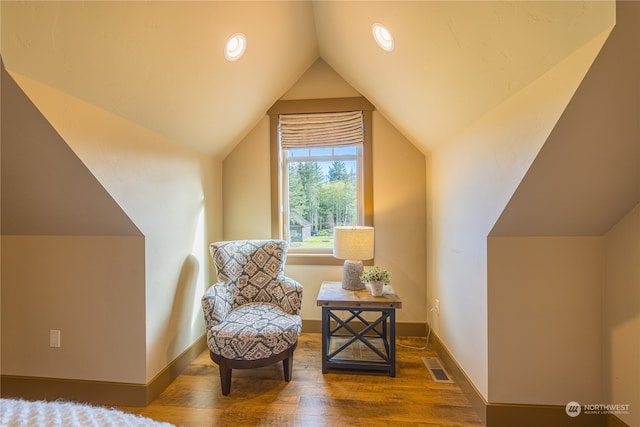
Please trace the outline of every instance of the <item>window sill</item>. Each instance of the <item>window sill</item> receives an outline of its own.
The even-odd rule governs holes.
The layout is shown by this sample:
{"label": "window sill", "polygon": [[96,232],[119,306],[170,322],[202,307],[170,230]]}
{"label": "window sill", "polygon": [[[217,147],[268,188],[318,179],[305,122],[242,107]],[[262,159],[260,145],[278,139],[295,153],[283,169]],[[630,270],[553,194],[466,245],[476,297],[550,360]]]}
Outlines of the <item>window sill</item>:
{"label": "window sill", "polygon": [[[286,265],[330,265],[341,266],[344,264],[344,260],[336,258],[330,253],[297,253],[289,250],[286,260]],[[368,266],[373,265],[373,260],[367,260],[362,263]]]}

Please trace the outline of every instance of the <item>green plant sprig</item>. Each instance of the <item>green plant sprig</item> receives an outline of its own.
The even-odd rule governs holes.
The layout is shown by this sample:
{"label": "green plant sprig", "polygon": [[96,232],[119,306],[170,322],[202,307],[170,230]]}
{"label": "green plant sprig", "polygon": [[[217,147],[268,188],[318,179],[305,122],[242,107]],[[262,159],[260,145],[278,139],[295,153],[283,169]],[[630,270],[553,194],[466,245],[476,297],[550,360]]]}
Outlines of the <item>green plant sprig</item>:
{"label": "green plant sprig", "polygon": [[391,277],[390,272],[377,266],[374,266],[370,269],[362,273],[360,278],[363,283],[369,283],[375,281],[381,281],[386,285],[390,283]]}

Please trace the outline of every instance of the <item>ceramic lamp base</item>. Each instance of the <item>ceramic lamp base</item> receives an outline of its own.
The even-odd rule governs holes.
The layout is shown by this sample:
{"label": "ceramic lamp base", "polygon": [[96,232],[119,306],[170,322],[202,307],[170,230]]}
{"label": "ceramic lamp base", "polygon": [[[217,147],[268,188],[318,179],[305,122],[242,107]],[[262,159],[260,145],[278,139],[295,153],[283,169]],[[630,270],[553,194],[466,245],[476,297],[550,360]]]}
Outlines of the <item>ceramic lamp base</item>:
{"label": "ceramic lamp base", "polygon": [[361,290],[366,288],[364,284],[360,279],[360,277],[363,271],[363,265],[362,261],[354,260],[347,260],[344,262],[342,284],[342,288],[346,290]]}

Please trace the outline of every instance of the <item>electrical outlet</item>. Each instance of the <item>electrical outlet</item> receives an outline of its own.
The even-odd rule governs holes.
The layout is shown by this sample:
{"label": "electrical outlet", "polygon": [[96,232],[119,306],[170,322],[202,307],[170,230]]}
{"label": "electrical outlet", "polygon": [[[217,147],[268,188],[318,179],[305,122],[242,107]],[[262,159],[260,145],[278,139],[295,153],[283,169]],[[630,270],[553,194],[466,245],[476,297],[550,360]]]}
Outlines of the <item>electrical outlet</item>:
{"label": "electrical outlet", "polygon": [[438,314],[440,313],[440,303],[439,299],[435,299],[435,309]]}
{"label": "electrical outlet", "polygon": [[61,335],[61,334],[60,330],[50,330],[50,347],[55,348],[59,348],[61,340],[60,341]]}

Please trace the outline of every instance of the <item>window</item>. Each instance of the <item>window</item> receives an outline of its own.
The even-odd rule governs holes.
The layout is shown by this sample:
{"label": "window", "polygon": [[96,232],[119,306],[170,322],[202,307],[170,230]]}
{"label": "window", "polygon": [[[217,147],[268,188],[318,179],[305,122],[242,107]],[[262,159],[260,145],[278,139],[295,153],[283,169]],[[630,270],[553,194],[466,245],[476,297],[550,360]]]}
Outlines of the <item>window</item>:
{"label": "window", "polygon": [[283,223],[289,227],[283,227],[283,237],[290,242],[291,249],[331,249],[333,245],[333,227],[354,224],[363,224],[362,163],[362,144],[343,147],[326,147],[282,150],[283,157],[281,174],[283,185]]}
{"label": "window", "polygon": [[346,98],[334,100],[293,101],[280,101],[268,112],[271,116],[272,162],[272,236],[290,241],[289,263],[318,263],[341,264],[342,260],[335,260],[332,255],[333,243],[333,227],[341,225],[372,225],[371,132],[371,115],[372,105],[362,98]]}

